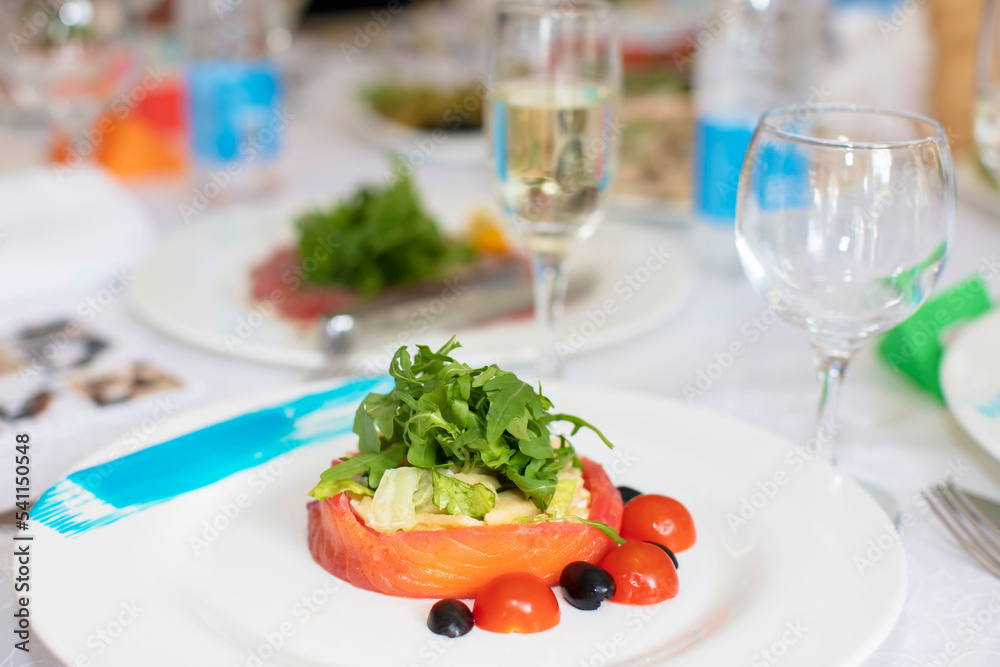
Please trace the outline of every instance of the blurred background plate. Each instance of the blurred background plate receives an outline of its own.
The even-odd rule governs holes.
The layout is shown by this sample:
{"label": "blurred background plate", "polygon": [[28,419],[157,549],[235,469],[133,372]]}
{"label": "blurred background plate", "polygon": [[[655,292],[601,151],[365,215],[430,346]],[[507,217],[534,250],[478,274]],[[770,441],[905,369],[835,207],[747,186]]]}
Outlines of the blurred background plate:
{"label": "blurred background plate", "polygon": [[[337,122],[341,122],[360,139],[386,151],[407,156],[417,151],[429,163],[438,165],[483,167],[488,159],[484,137],[480,129],[471,129],[459,131],[441,130],[436,133],[431,130],[422,130],[411,127],[375,112],[366,100],[366,96],[378,88],[382,90],[389,86],[400,85],[391,80],[373,81],[367,77],[364,82],[355,82],[338,91],[338,95],[342,95],[340,103],[335,105]],[[449,108],[454,102],[445,105]],[[448,118],[457,118],[455,114]]]}
{"label": "blurred background plate", "polygon": [[1000,339],[1000,311],[985,316],[968,326],[948,348],[941,369],[941,386],[951,412],[969,435],[994,457],[1000,460],[1000,356],[997,352]]}
{"label": "blurred background plate", "polygon": [[[316,330],[261,311],[251,300],[249,275],[251,267],[269,255],[276,246],[292,242],[292,219],[303,203],[286,203],[233,208],[201,219],[198,225],[167,237],[138,271],[130,294],[135,312],[153,327],[188,344],[239,359],[311,369],[323,366]],[[562,338],[576,352],[591,352],[653,329],[676,313],[687,298],[693,276],[693,268],[676,234],[659,228],[610,220],[591,240],[577,248],[570,267],[570,280],[585,273],[595,286],[568,305]],[[535,329],[530,316],[493,321],[461,331],[405,331],[391,344],[360,351],[355,361],[365,368],[386,366],[395,347],[405,342],[442,343],[457,333],[471,363],[518,363],[531,361],[535,354]],[[439,189],[423,198],[445,229],[458,230],[472,211],[468,203],[478,201],[468,193]],[[478,200],[480,206],[491,210],[490,198],[484,192]],[[665,262],[654,259],[669,254]]]}

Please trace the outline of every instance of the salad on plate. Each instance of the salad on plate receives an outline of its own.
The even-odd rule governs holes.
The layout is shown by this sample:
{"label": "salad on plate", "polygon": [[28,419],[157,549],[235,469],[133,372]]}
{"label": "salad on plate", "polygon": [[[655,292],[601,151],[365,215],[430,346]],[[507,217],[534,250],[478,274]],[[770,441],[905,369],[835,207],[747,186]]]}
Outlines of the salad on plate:
{"label": "salad on plate", "polygon": [[[450,356],[461,345],[453,338],[437,351],[419,344],[413,357],[405,346],[397,349],[389,370],[396,382],[392,392],[368,394],[355,413],[354,431],[359,437],[358,453],[335,460],[309,494],[315,499],[308,506],[308,544],[314,560],[330,573],[358,587],[390,595],[441,599],[431,610],[427,625],[435,632],[457,637],[475,626],[498,632],[537,632],[558,624],[559,606],[551,587],[558,584],[567,603],[581,609],[597,609],[604,599],[627,604],[655,604],[674,597],[679,589],[676,554],[695,544],[695,528],[689,511],[675,499],[614,486],[600,464],[578,454],[569,440],[583,428],[593,431],[608,448],[613,446],[604,434],[581,417],[557,412],[540,390],[495,365],[473,368]],[[472,612],[461,600],[475,598]]]}

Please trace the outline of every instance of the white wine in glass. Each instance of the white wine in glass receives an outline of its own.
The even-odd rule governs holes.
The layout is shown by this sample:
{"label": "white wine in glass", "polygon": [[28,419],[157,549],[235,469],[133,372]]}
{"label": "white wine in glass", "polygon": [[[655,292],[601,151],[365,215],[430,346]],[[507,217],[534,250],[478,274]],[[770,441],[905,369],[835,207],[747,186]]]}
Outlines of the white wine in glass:
{"label": "white wine in glass", "polygon": [[590,236],[603,217],[613,155],[603,144],[608,141],[614,110],[612,93],[606,87],[586,84],[549,87],[531,83],[510,82],[501,86],[494,95],[491,112],[495,121],[493,136],[493,158],[504,209],[529,248],[540,252],[565,253],[573,241]]}
{"label": "white wine in glass", "polygon": [[486,123],[493,174],[506,219],[533,255],[536,323],[539,339],[539,376],[555,377],[561,374],[562,360],[555,347],[566,290],[565,259],[575,243],[592,235],[605,215],[607,195],[616,163],[617,139],[617,109],[621,77],[621,57],[613,8],[601,0],[530,2],[508,0],[498,3],[490,66],[491,88],[488,98]]}

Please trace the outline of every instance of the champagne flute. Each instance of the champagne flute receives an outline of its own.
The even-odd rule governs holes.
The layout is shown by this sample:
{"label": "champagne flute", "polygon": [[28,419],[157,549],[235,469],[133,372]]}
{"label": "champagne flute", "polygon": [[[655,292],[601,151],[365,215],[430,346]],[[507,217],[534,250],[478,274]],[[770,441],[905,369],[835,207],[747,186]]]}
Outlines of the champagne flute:
{"label": "champagne flute", "polygon": [[566,0],[535,2],[505,0],[497,5],[491,53],[486,123],[492,168],[504,214],[531,253],[534,269],[536,327],[539,339],[539,376],[559,377],[563,359],[556,346],[566,291],[565,259],[574,244],[592,235],[604,217],[610,182],[616,164],[618,103],[621,81],[621,57],[614,10],[603,0]]}
{"label": "champagne flute", "polygon": [[915,312],[933,289],[953,238],[955,211],[955,188],[951,155],[942,126],[934,121],[914,114],[841,106],[775,108],[761,117],[748,149],[739,181],[736,229],[737,245],[743,268],[753,287],[782,318],[806,330],[816,360],[821,387],[817,431],[818,455],[836,463],[831,431],[835,432],[837,399],[844,372],[853,354],[877,333],[893,328]]}
{"label": "champagne flute", "polygon": [[974,120],[974,136],[980,161],[992,177],[994,184],[1000,183],[1000,15],[996,0],[986,0],[983,10],[979,40],[976,79],[976,100]]}

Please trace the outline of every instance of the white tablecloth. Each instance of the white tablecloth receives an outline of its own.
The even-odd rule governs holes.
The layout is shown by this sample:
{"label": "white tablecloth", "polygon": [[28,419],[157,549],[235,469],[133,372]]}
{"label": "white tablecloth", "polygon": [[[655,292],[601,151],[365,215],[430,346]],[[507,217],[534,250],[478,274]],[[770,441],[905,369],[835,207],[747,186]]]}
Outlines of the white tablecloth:
{"label": "white tablecloth", "polygon": [[[948,470],[962,469],[961,485],[1000,499],[1000,465],[966,436],[944,407],[877,361],[869,348],[849,368],[842,405],[841,461],[846,470],[887,488],[917,520],[902,539],[910,570],[909,600],[895,630],[867,664],[872,665],[973,667],[1000,664],[1000,585],[957,548],[932,518],[913,506],[918,489],[941,479]],[[684,385],[695,386],[698,378],[733,341],[742,341],[747,351],[692,403],[739,417],[797,440],[809,433],[817,390],[811,358],[803,333],[781,322],[757,325],[765,307],[741,275],[700,277],[686,307],[673,321],[613,349],[577,356],[567,368],[568,380],[645,391],[685,401]],[[381,155],[337,125],[331,109],[299,104],[287,132],[286,174],[289,194],[344,193],[362,180],[382,180],[386,163]],[[302,372],[234,361],[189,348],[149,330],[130,315],[125,298],[116,298],[93,324],[114,333],[151,358],[195,380],[188,402],[202,404],[301,381]],[[105,424],[34,445],[33,488],[44,489],[78,459],[122,434],[130,426],[128,421]],[[971,274],[1000,255],[1000,220],[962,206],[959,213],[956,243],[943,280],[947,283]],[[191,200],[190,186],[160,183],[133,188],[153,214],[161,233],[182,223],[177,203]],[[418,180],[451,183],[457,188],[486,188],[486,171],[423,166]],[[3,314],[29,320],[33,313],[71,312],[81,295],[68,293],[59,298],[19,304]],[[1,665],[57,665],[35,638],[30,656],[15,650]],[[13,601],[9,582],[0,588],[0,628],[10,623]],[[1000,277],[990,281],[991,291],[1000,294]],[[747,325],[761,332],[757,339],[747,334]],[[315,99],[338,97],[319,90]],[[194,653],[190,665],[199,665]]]}

